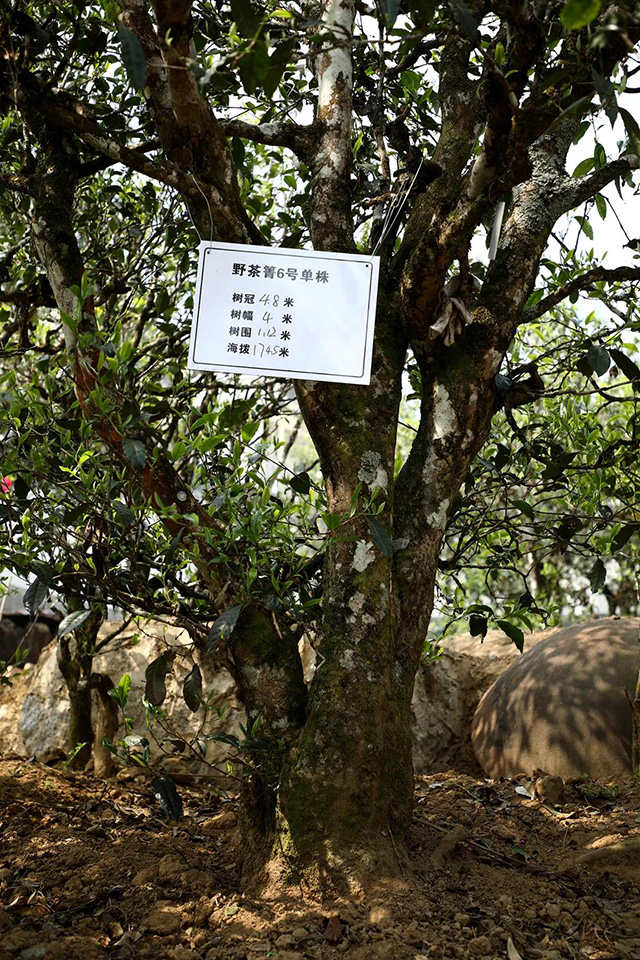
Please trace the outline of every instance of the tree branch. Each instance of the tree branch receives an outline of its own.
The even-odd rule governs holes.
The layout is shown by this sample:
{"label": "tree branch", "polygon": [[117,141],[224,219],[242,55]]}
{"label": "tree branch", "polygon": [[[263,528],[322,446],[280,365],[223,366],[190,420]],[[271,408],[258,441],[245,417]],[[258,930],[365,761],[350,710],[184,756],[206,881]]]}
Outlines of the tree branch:
{"label": "tree branch", "polygon": [[573,209],[594,196],[615,179],[624,175],[633,170],[640,169],[640,159],[634,155],[617,158],[588,177],[568,181],[565,196],[566,200],[564,206],[565,212]]}
{"label": "tree branch", "polygon": [[398,77],[405,71],[409,69],[424,55],[428,53],[432,50],[440,48],[443,44],[445,35],[441,33],[428,40],[424,40],[416,44],[409,54],[401,61],[387,71],[387,79],[394,79]]}
{"label": "tree branch", "polygon": [[237,137],[266,145],[283,147],[289,149],[302,158],[307,159],[311,154],[318,130],[317,124],[301,125],[290,122],[279,122],[260,124],[253,124],[237,119],[220,122],[227,137]]}
{"label": "tree branch", "polygon": [[157,25],[157,32],[149,15],[148,5],[140,0],[121,0],[124,22],[137,36],[145,53],[147,64],[147,87],[150,94],[149,103],[163,149],[168,159],[189,177],[196,177],[201,185],[204,196],[194,189],[185,192],[185,199],[197,228],[202,236],[209,236],[211,230],[209,206],[218,205],[214,221],[217,238],[240,243],[265,243],[265,239],[249,217],[242,203],[234,163],[225,134],[208,101],[202,95],[195,77],[189,68],[193,60],[190,3],[170,0],[155,0],[153,7]]}
{"label": "tree branch", "polygon": [[640,282],[640,267],[622,267],[611,269],[597,267],[582,274],[563,284],[552,293],[541,300],[534,306],[525,310],[522,319],[522,323],[531,323],[555,307],[563,300],[572,294],[588,288],[599,282],[619,283],[627,281]]}
{"label": "tree branch", "polygon": [[[245,229],[247,218],[240,222],[237,212],[226,201],[214,185],[190,172],[171,160],[151,159],[144,155],[154,144],[143,144],[133,148],[120,143],[111,133],[105,132],[100,124],[89,112],[84,104],[65,93],[54,93],[44,88],[37,76],[24,73],[18,91],[19,100],[32,115],[36,111],[63,130],[71,132],[90,149],[112,163],[120,163],[132,170],[175,189],[183,196],[193,215],[192,205],[199,215],[196,223],[202,235],[209,236],[212,219],[219,236],[245,242],[257,239],[260,235],[256,228],[250,238]],[[86,167],[80,167],[80,175],[86,175]]]}
{"label": "tree branch", "polygon": [[330,0],[323,0],[321,18],[325,28],[333,34],[332,38],[321,46],[315,58],[315,70],[318,83],[318,104],[316,121],[319,127],[317,148],[311,160],[313,175],[313,188],[310,231],[314,248],[323,250],[346,251],[355,249],[349,180],[351,165],[352,90],[353,84],[352,49],[355,12],[355,0],[344,0],[340,4]]}
{"label": "tree branch", "polygon": [[74,133],[80,140],[94,151],[114,163],[120,163],[133,170],[185,193],[193,192],[195,188],[189,177],[174,164],[167,161],[150,159],[136,149],[122,144],[110,134],[105,133],[95,120],[84,113],[65,108],[46,99],[38,102],[38,108],[42,114],[59,126]]}
{"label": "tree branch", "polygon": [[16,174],[0,173],[0,188],[1,188],[28,195],[33,196],[34,192],[33,177],[20,174]]}
{"label": "tree branch", "polygon": [[[81,179],[102,171],[113,165],[116,162],[104,155],[91,161],[81,164],[79,175]],[[143,155],[153,150],[157,150],[161,148],[161,144],[158,140],[154,140],[132,148],[133,152]]]}
{"label": "tree branch", "polygon": [[469,61],[474,45],[451,30],[446,41],[441,61],[440,103],[442,112],[441,131],[432,159],[443,172],[413,204],[400,248],[394,259],[393,270],[402,273],[402,296],[409,337],[418,353],[424,353],[430,343],[427,331],[434,318],[434,314],[447,271],[464,234],[472,230],[490,202],[485,199],[470,201],[466,198],[462,208],[455,212],[464,187],[462,174],[472,154],[476,139],[476,127],[484,118],[482,101],[477,95],[477,81],[469,76]]}
{"label": "tree branch", "polygon": [[482,308],[492,312],[499,318],[500,340],[507,346],[521,317],[521,312],[533,288],[539,266],[539,262],[553,227],[566,208],[566,191],[570,182],[565,169],[566,158],[576,128],[572,120],[566,119],[541,137],[530,147],[531,177],[514,188],[512,201],[502,233],[496,257],[489,266],[478,301]]}

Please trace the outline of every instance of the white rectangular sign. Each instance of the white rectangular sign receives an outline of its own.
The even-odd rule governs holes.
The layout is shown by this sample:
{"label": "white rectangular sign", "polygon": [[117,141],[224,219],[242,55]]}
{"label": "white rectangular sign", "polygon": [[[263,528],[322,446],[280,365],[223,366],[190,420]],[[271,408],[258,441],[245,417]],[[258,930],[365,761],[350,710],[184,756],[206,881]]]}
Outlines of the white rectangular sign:
{"label": "white rectangular sign", "polygon": [[370,377],[380,258],[356,255],[207,242],[201,243],[189,359],[189,369],[222,371],[241,374],[278,376],[288,378],[368,384]]}

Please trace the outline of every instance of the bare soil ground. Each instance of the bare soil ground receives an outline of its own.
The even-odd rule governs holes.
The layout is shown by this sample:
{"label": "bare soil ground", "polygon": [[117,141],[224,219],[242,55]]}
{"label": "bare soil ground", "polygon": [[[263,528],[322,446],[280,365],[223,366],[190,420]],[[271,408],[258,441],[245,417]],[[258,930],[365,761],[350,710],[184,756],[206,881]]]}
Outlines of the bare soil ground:
{"label": "bare soil ground", "polygon": [[96,960],[103,957],[139,960],[245,960],[270,957],[280,960],[326,960],[344,955],[352,960],[422,960],[426,958],[466,958],[630,960],[640,957],[640,784],[633,778],[615,783],[568,784],[561,796],[541,786],[543,797],[530,798],[527,780],[489,782],[454,773],[418,779],[410,861],[395,880],[382,884],[365,899],[316,902],[303,894],[258,901],[240,895],[234,850],[235,800],[205,786],[180,787],[186,814],[176,826],[163,820],[148,779],[124,771],[108,782],[10,757],[0,762],[0,960]]}

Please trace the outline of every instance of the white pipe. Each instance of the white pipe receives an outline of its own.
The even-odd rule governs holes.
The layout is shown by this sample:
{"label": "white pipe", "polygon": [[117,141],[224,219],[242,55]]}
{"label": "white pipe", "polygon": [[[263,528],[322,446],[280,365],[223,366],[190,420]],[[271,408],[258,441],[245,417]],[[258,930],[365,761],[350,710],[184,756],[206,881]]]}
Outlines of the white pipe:
{"label": "white pipe", "polygon": [[496,256],[502,225],[506,205],[505,201],[500,201],[497,205],[493,224],[491,237],[490,241],[489,256],[490,261],[494,260]]}

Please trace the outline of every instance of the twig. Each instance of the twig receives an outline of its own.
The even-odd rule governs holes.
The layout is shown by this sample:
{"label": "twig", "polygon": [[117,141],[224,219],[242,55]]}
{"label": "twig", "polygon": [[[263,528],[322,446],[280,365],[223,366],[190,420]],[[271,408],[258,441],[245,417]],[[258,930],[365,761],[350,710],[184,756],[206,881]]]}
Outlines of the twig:
{"label": "twig", "polygon": [[405,869],[402,861],[400,857],[398,849],[391,829],[389,826],[388,831],[389,835],[392,842],[393,848],[401,870],[402,876],[405,876]]}

